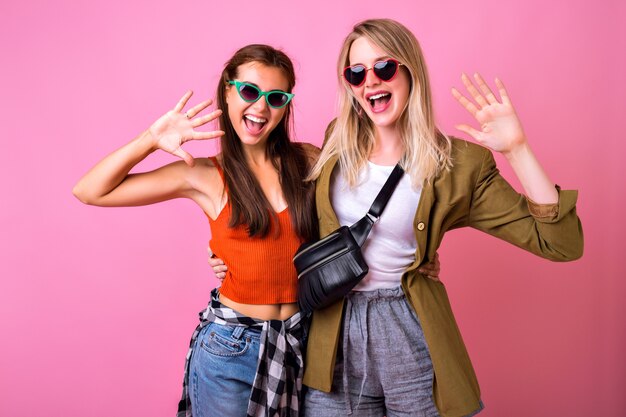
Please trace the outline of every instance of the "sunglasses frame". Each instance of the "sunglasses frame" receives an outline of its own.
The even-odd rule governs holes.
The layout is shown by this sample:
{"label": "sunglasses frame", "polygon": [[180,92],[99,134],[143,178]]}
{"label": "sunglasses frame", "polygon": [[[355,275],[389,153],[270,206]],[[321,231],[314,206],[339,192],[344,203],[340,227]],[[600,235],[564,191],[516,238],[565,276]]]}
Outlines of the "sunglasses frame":
{"label": "sunglasses frame", "polygon": [[[343,70],[341,75],[349,85],[354,87],[358,87],[362,86],[365,82],[367,78],[367,71],[372,70],[374,74],[380,81],[385,82],[389,82],[393,80],[397,75],[399,71],[400,66],[404,65],[397,60],[393,58],[388,58],[377,61],[369,68],[362,64],[357,64],[349,66],[346,66]],[[396,63],[396,70],[392,77],[387,80],[382,79],[376,72],[375,67],[378,63],[384,62],[388,62],[390,61]],[[365,75],[362,81],[357,85],[353,84],[346,78],[345,74],[346,70],[354,68],[355,67],[363,67],[365,70]]]}
{"label": "sunglasses frame", "polygon": [[[276,90],[264,91],[259,88],[253,84],[246,82],[239,81],[235,80],[230,80],[227,82],[231,85],[234,85],[240,98],[244,101],[248,103],[253,103],[257,101],[262,97],[265,97],[266,102],[268,106],[274,109],[280,109],[286,106],[291,101],[295,94],[290,93],[280,90]],[[270,103],[268,99],[268,96],[273,93],[284,94],[287,98],[286,102],[280,106],[275,106]],[[249,100],[243,97],[240,88],[242,85],[252,88],[258,92],[258,97],[253,100]]]}

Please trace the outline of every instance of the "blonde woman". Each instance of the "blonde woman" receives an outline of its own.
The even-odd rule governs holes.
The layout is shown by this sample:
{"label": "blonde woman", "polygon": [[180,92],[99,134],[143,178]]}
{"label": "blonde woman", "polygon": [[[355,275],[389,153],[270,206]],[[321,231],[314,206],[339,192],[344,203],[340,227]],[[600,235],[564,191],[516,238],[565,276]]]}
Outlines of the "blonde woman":
{"label": "blonde woman", "polygon": [[[499,98],[478,75],[462,78],[470,99],[453,89],[456,100],[474,116],[479,127],[457,126],[483,146],[448,137],[436,128],[427,71],[418,41],[408,29],[393,20],[379,19],[359,22],[345,40],[338,60],[340,106],[337,120],[329,127],[323,151],[309,178],[317,180],[316,199],[321,237],[342,225],[350,225],[365,213],[395,164],[399,161],[406,173],[362,250],[371,272],[345,299],[313,314],[307,349],[304,383],[310,388],[305,397],[304,416],[313,417],[356,415],[360,417],[434,416],[455,417],[472,415],[483,409],[478,383],[451,309],[443,283],[425,278],[418,268],[433,258],[447,230],[471,226],[555,262],[573,260],[582,256],[583,242],[581,225],[575,209],[577,193],[556,188],[532,152],[504,85],[497,79]],[[504,154],[524,188],[525,196],[517,193],[499,174],[490,150]]]}

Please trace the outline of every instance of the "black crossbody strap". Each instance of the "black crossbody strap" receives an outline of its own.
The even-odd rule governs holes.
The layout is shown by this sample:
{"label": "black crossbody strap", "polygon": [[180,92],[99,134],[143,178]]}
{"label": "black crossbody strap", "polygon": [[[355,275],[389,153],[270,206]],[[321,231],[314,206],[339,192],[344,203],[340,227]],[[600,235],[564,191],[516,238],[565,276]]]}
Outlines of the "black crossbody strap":
{"label": "black crossbody strap", "polygon": [[366,215],[350,227],[353,236],[359,246],[362,246],[370,232],[373,224],[377,222],[385,208],[398,183],[402,177],[404,172],[398,163],[394,168],[372,204]]}
{"label": "black crossbody strap", "polygon": [[404,172],[398,163],[392,171],[390,175],[368,211],[368,214],[374,217],[376,222],[379,218],[386,206],[398,183],[402,177]]}

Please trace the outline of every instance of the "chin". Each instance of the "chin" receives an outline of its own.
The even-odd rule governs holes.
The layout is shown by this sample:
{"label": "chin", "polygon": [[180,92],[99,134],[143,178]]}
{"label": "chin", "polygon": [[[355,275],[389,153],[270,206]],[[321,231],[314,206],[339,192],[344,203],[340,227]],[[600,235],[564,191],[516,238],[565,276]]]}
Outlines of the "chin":
{"label": "chin", "polygon": [[264,143],[267,139],[268,138],[264,136],[262,137],[252,137],[245,135],[247,136],[240,136],[240,140],[243,145],[251,146],[255,146],[261,143]]}
{"label": "chin", "polygon": [[381,127],[385,128],[394,126],[396,123],[399,117],[395,117],[394,115],[388,115],[374,114],[372,115],[368,115],[373,124],[377,127]]}
{"label": "chin", "polygon": [[240,129],[234,129],[240,141],[243,145],[252,146],[257,145],[266,141],[270,134],[254,135],[250,134],[244,127]]}

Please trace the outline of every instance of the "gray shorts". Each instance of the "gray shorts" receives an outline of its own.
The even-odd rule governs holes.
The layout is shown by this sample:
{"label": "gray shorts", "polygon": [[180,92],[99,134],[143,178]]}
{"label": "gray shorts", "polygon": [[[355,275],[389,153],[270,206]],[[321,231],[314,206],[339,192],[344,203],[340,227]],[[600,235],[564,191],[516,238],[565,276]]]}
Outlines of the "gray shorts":
{"label": "gray shorts", "polygon": [[438,417],[439,415],[432,398],[433,370],[429,352],[419,320],[412,307],[408,304],[401,287],[363,292],[352,292],[347,296],[343,322],[343,331],[338,351],[331,392],[327,393],[313,389],[308,389],[304,401],[304,417],[333,417],[351,415],[362,417],[398,417],[402,416],[421,417]]}

